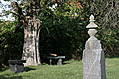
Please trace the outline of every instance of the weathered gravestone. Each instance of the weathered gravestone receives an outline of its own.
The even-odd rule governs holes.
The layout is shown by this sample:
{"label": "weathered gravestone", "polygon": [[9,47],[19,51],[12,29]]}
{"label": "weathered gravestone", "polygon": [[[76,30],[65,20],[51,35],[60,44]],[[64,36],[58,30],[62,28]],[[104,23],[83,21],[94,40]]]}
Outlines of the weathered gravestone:
{"label": "weathered gravestone", "polygon": [[98,32],[93,28],[99,27],[94,23],[95,19],[94,21],[94,17],[92,14],[90,17],[90,24],[86,26],[88,27],[85,28],[89,28],[88,35],[89,33],[90,38],[86,41],[85,48],[83,52],[83,57],[82,61],[83,65],[83,79],[106,79],[105,63],[105,58],[103,48],[102,50],[100,42],[95,36],[95,34]]}
{"label": "weathered gravestone", "polygon": [[14,72],[15,73],[19,73],[24,71],[24,67],[23,63],[26,63],[26,60],[10,60],[8,61],[9,63],[10,71]]}

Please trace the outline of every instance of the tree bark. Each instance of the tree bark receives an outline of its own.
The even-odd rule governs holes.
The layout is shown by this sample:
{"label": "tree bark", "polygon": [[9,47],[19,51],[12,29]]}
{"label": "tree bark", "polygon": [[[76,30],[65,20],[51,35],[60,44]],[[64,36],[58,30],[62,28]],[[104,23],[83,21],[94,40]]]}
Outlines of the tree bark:
{"label": "tree bark", "polygon": [[14,32],[17,31],[18,28],[22,26],[24,26],[24,44],[23,49],[22,60],[26,60],[26,63],[23,65],[27,66],[32,65],[36,65],[40,64],[40,60],[39,49],[39,40],[40,26],[40,22],[41,22],[38,17],[40,12],[40,0],[27,0],[28,3],[27,6],[25,4],[24,7],[26,7],[25,14],[24,12],[23,14],[23,9],[20,4],[16,3],[18,2],[13,1],[11,4],[12,7],[15,12],[16,13],[12,12],[12,13],[16,15],[18,18],[18,23],[15,28]]}
{"label": "tree bark", "polygon": [[40,64],[40,60],[39,49],[39,40],[40,26],[40,20],[35,18],[36,17],[32,18],[34,19],[28,20],[28,26],[27,24],[25,28],[24,26],[24,44],[22,58],[22,59],[27,61],[26,62],[24,65],[27,66],[34,65],[35,66],[39,64]]}
{"label": "tree bark", "polygon": [[36,0],[31,1],[33,0],[31,0],[27,8],[26,12],[27,14],[25,18],[24,33],[24,44],[23,49],[22,60],[26,60],[26,63],[23,65],[27,66],[31,66],[29,65],[35,66],[39,64],[41,64],[40,61],[39,46],[39,41],[40,27],[40,22],[41,22],[38,17],[39,15],[40,9],[40,5],[39,7],[40,3],[40,0],[34,1]]}

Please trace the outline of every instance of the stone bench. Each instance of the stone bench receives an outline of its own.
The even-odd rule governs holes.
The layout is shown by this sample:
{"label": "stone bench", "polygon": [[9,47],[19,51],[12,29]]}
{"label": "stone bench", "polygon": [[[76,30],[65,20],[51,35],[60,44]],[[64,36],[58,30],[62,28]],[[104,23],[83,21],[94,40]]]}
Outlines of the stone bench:
{"label": "stone bench", "polygon": [[26,60],[8,60],[9,64],[10,70],[11,71],[15,73],[19,73],[24,71],[24,67],[23,63],[26,63]]}
{"label": "stone bench", "polygon": [[62,59],[65,59],[65,56],[48,56],[43,59],[50,59],[50,65],[52,65],[52,60],[54,59],[58,59],[57,64],[58,65],[62,65]]}

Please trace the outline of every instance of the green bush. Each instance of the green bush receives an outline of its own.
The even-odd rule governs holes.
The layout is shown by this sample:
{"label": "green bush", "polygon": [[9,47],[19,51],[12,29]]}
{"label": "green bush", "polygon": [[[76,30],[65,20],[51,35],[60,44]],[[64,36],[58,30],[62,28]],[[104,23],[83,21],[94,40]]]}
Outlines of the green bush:
{"label": "green bush", "polygon": [[[23,31],[20,31],[24,29],[19,30],[19,32],[18,33],[14,33],[12,32],[14,27],[15,26],[17,22],[15,21],[13,22],[1,22],[1,25],[2,27],[0,28],[1,31],[0,36],[1,37],[0,42],[1,43],[0,46],[0,63],[4,65],[4,64],[7,65],[8,65],[8,60],[15,59],[21,59],[22,50],[23,46]],[[3,23],[4,24],[3,27],[2,25]]]}
{"label": "green bush", "polygon": [[[50,53],[55,53],[59,55],[65,55],[67,59],[73,58],[74,59],[81,59],[83,48],[84,50],[85,42],[88,36],[86,32],[87,32],[86,27],[85,29],[86,24],[85,17],[82,15],[80,14],[84,11],[82,9],[78,9],[72,5],[73,6],[70,6],[65,3],[63,4],[57,3],[57,7],[52,12],[52,9],[48,8],[44,8],[41,10],[40,19],[42,22],[40,36],[40,48],[41,54],[46,54],[48,55]],[[77,13],[79,15],[75,16],[73,15],[73,13]],[[51,7],[50,3],[48,6],[50,5]],[[72,17],[73,16],[75,17]],[[82,18],[84,19],[81,19]]]}

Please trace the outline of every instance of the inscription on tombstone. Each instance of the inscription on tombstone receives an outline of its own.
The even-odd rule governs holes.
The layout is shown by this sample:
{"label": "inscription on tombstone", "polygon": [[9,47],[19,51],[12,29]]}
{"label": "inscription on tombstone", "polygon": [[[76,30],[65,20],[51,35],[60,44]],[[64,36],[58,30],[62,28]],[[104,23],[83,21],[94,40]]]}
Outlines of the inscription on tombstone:
{"label": "inscription on tombstone", "polygon": [[95,36],[95,34],[98,32],[93,28],[99,27],[94,23],[95,19],[94,21],[94,17],[92,14],[90,17],[90,24],[88,24],[86,28],[89,28],[88,35],[89,33],[90,38],[86,41],[85,48],[83,52],[83,57],[82,61],[83,67],[83,79],[106,79],[105,63],[105,58],[103,48],[102,50],[100,42]]}

